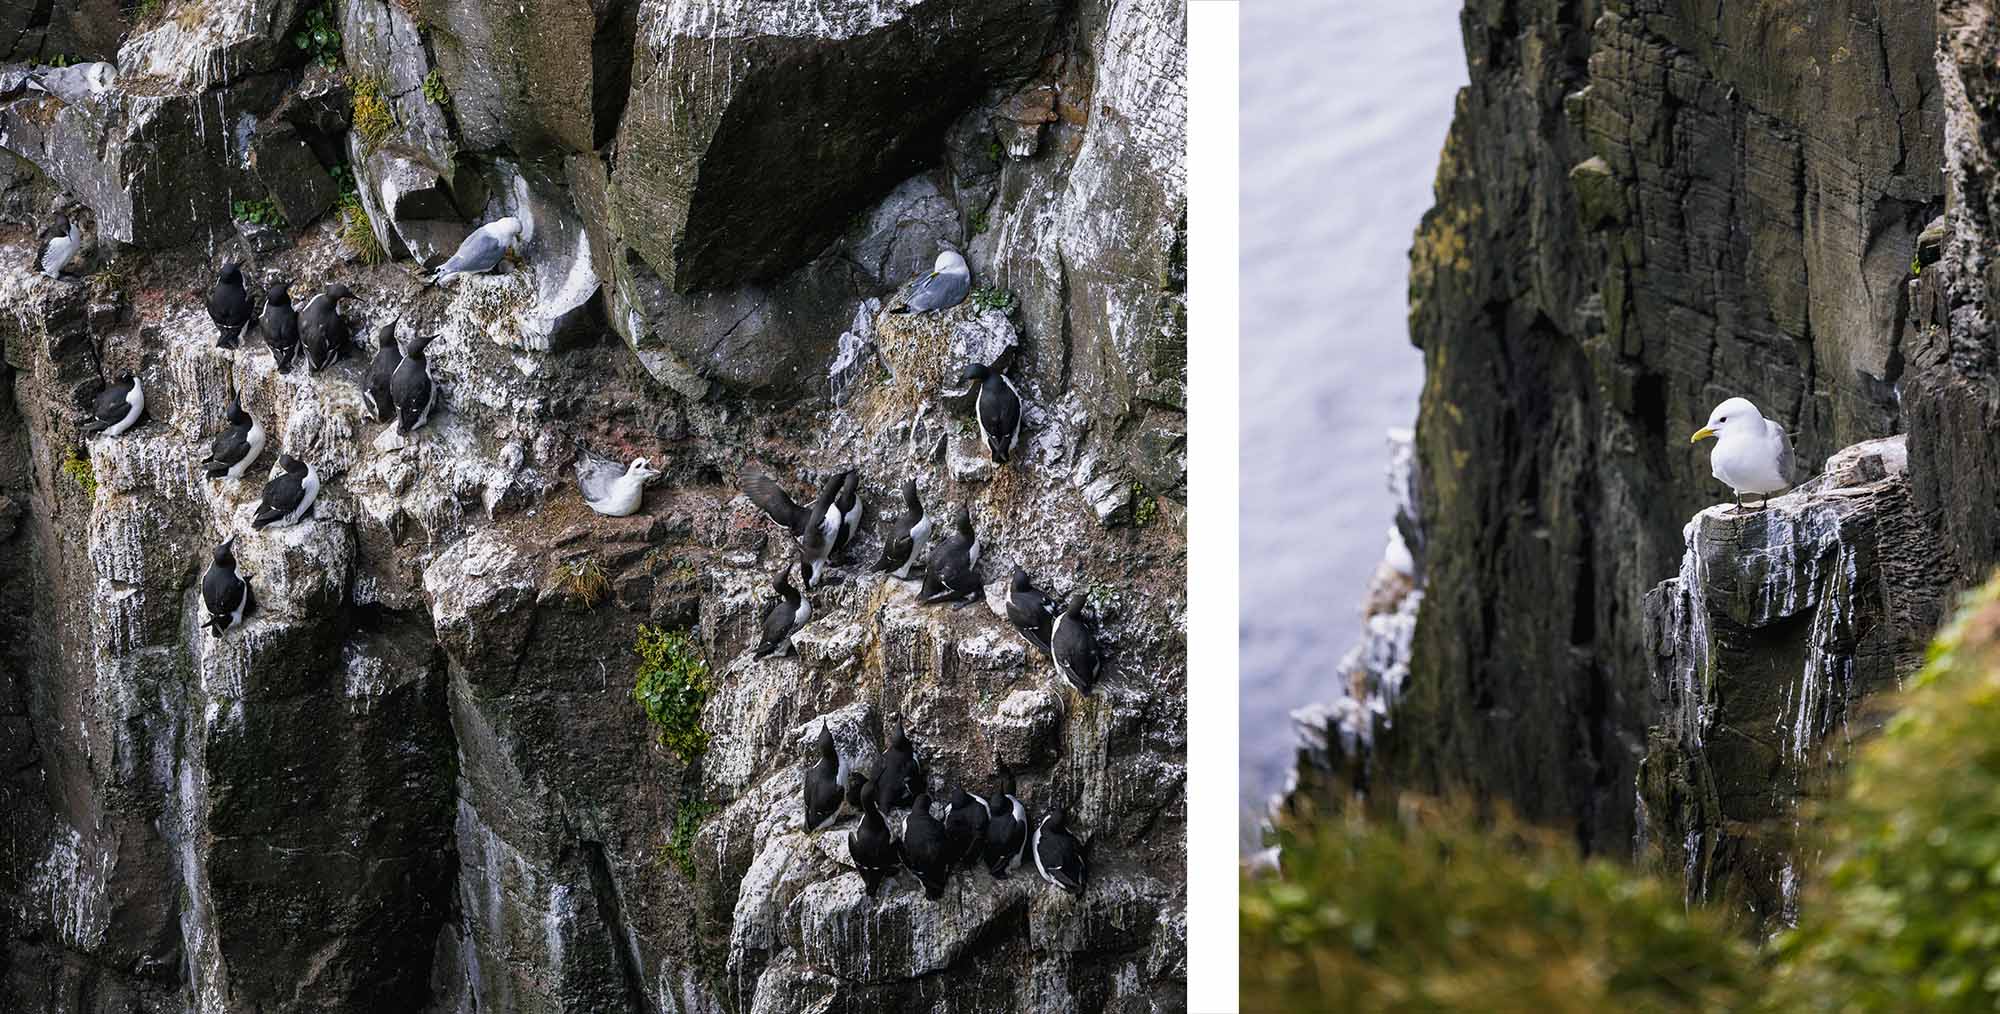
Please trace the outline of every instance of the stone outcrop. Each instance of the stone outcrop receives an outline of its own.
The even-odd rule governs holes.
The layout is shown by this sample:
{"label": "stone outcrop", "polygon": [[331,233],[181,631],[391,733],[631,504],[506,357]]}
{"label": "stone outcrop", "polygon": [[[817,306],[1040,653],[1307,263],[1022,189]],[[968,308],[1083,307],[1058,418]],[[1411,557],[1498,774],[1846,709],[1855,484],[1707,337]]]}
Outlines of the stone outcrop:
{"label": "stone outcrop", "polygon": [[[72,105],[25,89],[20,61],[0,76],[0,644],[19,665],[0,668],[0,1007],[30,1011],[411,1011],[1181,1010],[1185,984],[1184,43],[1179,3],[841,3],[779,9],[738,3],[489,3],[482,0],[202,0],[153,14],[94,52],[119,65],[114,89]],[[1081,899],[1026,877],[964,876],[935,904],[906,875],[869,900],[847,863],[844,824],[814,836],[801,829],[800,777],[822,726],[864,767],[899,719],[926,753],[934,786],[991,790],[1004,763],[1034,815],[1062,802],[1092,843],[1096,875]],[[254,295],[283,277],[300,303],[326,281],[347,283],[354,332],[425,333],[442,400],[429,426],[405,438],[363,414],[360,352],[321,373],[279,373],[258,336],[219,350],[198,294],[223,256],[242,260]],[[786,658],[751,660],[757,611],[792,547],[734,485],[759,470],[801,495],[848,465],[861,469],[867,532]],[[912,588],[868,571],[906,475],[938,515],[967,503],[982,539],[986,600],[961,610],[918,605]],[[1087,597],[1111,661],[1094,695],[1074,695],[1003,619],[1000,594],[1017,562],[1055,593]],[[698,759],[667,751],[632,696],[640,627],[691,630],[714,681]],[[1021,452],[1003,469],[984,455],[958,371],[971,361],[1003,365],[1028,401]],[[880,312],[943,242],[965,248],[981,294],[949,313],[910,319]],[[603,519],[582,505],[570,475],[584,451],[664,467],[638,515]],[[525,223],[518,262],[436,289],[414,276],[481,222],[510,213]],[[243,481],[205,480],[197,467],[232,388],[267,428],[266,456]],[[257,605],[220,639],[204,631],[197,585],[213,544],[233,532]],[[249,533],[264,476],[280,448],[312,462],[325,484],[312,519]],[[93,246],[80,282],[31,274],[32,229],[56,206],[82,221]],[[87,437],[77,416],[105,378],[128,368],[146,385],[147,421],[121,437]],[[388,263],[361,262],[334,208],[348,179]],[[36,60],[78,30],[67,14],[15,31],[15,61]],[[289,41],[322,9],[342,32],[339,72]],[[241,202],[269,203],[284,225],[251,220]]]}

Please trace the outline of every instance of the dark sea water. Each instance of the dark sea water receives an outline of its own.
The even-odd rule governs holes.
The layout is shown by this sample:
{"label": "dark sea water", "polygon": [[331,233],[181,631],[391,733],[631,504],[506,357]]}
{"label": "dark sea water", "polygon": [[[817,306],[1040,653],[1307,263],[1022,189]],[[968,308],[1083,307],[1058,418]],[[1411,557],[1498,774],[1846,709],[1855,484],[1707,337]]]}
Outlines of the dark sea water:
{"label": "dark sea water", "polygon": [[1455,0],[1253,0],[1242,5],[1241,234],[1241,791],[1248,812],[1281,788],[1293,751],[1290,709],[1326,696],[1328,673],[1359,634],[1359,603],[1383,549],[1394,506],[1384,480],[1387,429],[1413,425],[1422,377],[1421,356],[1409,345],[1406,321],[1407,253],[1416,223],[1431,203],[1431,187],[1456,92],[1467,80]]}

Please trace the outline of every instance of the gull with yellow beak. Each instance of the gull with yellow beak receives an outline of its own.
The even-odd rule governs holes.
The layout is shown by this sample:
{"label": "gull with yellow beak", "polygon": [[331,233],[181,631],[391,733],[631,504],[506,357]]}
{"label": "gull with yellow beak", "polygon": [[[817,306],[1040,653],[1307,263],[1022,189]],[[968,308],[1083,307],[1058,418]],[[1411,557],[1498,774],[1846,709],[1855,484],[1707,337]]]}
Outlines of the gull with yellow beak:
{"label": "gull with yellow beak", "polygon": [[1793,457],[1788,437],[1782,426],[1765,418],[1747,398],[1735,397],[1727,400],[1714,409],[1706,425],[1691,436],[1690,444],[1712,436],[1717,439],[1711,454],[1711,468],[1713,476],[1731,488],[1739,511],[1743,508],[1742,497],[1745,493],[1759,494],[1761,510],[1770,494],[1789,488]]}

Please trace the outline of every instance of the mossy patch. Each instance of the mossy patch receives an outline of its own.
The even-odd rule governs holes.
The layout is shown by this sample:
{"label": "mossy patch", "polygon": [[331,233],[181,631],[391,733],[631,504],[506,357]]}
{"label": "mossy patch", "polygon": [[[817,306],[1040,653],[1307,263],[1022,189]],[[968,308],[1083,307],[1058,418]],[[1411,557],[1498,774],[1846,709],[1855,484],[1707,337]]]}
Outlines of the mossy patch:
{"label": "mossy patch", "polygon": [[714,688],[699,644],[688,631],[668,631],[642,624],[634,648],[640,659],[633,695],[658,729],[658,741],[684,763],[693,763],[705,752],[709,737],[701,725],[702,712]]}
{"label": "mossy patch", "polygon": [[1011,312],[1017,300],[1012,292],[1000,286],[985,286],[972,290],[968,298],[973,306],[983,312],[990,311]]}
{"label": "mossy patch", "polygon": [[361,137],[366,151],[372,153],[384,143],[397,125],[393,107],[383,93],[383,85],[380,79],[372,76],[358,76],[349,81],[352,92],[352,127]]}
{"label": "mossy patch", "polygon": [[376,235],[365,207],[357,192],[348,191],[340,196],[337,206],[339,221],[339,235],[344,245],[366,265],[372,266],[388,261],[388,254]]}
{"label": "mossy patch", "polygon": [[447,105],[449,101],[449,92],[438,68],[432,68],[422,82],[422,94],[427,101],[434,105],[442,107]]}
{"label": "mossy patch", "polygon": [[97,486],[92,463],[88,457],[72,447],[60,465],[61,471],[75,481],[87,498],[94,498]]}
{"label": "mossy patch", "polygon": [[1158,511],[1157,498],[1149,494],[1144,484],[1135,481],[1132,485],[1133,520],[1134,527],[1147,528],[1157,519]]}
{"label": "mossy patch", "polygon": [[289,227],[287,220],[273,198],[268,196],[258,199],[240,199],[233,202],[232,209],[234,218],[240,221],[245,221],[275,229],[284,230]]}
{"label": "mossy patch", "polygon": [[660,857],[673,863],[687,879],[694,879],[696,871],[694,860],[693,845],[702,821],[717,811],[715,804],[702,800],[685,800],[677,810],[673,826],[662,847]]}

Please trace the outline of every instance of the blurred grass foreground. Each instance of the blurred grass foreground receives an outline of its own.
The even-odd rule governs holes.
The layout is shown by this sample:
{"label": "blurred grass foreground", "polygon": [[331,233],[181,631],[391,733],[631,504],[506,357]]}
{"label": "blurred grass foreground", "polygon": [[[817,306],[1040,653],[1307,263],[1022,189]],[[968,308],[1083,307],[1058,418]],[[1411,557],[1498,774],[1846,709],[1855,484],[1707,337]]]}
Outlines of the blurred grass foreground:
{"label": "blurred grass foreground", "polygon": [[1298,821],[1281,832],[1283,874],[1246,877],[1241,888],[1242,1006],[1244,1011],[1415,1012],[1989,1012],[2000,1011],[2000,576],[1964,601],[1883,733],[1858,751],[1839,799],[1816,814],[1825,849],[1801,904],[1799,926],[1768,941],[1751,940],[1719,910],[1685,906],[1679,885],[1611,860],[1582,858],[1567,839],[1470,806],[1402,798],[1386,813],[1336,812]]}

